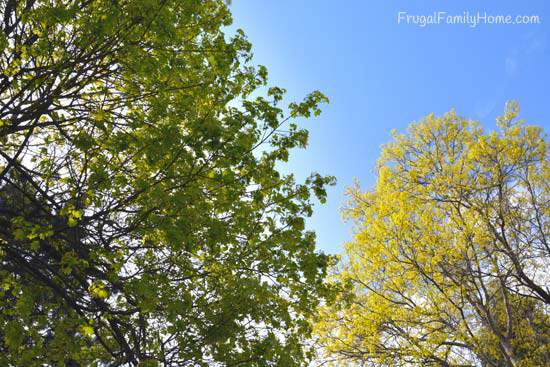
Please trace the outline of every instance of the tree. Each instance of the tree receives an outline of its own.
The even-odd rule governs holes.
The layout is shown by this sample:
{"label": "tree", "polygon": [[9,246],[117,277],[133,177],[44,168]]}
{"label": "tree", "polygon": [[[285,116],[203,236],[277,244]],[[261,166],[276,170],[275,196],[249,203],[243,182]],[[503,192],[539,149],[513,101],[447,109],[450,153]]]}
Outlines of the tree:
{"label": "tree", "polygon": [[308,134],[291,120],[320,113],[318,105],[327,99],[317,91],[285,109],[279,107],[285,90],[267,86],[265,67],[251,67],[250,45],[240,30],[230,37],[222,31],[232,20],[224,1],[200,0],[1,0],[0,9],[0,366],[300,366],[310,353],[300,343],[311,333],[307,319],[328,290],[322,284],[330,257],[315,252],[315,234],[304,229],[304,218],[311,215],[314,195],[323,202],[332,178],[314,174],[303,184],[296,183],[292,175],[279,174],[276,165],[287,160],[290,148],[307,146]]}
{"label": "tree", "polygon": [[550,363],[548,306],[550,302],[547,275],[550,262],[550,249],[548,244],[549,184],[548,146],[542,129],[517,120],[519,109],[517,103],[509,103],[504,116],[498,119],[500,130],[486,134],[478,124],[450,112],[441,117],[429,115],[419,123],[410,125],[407,135],[394,134],[394,141],[384,146],[378,165],[378,179],[372,191],[363,192],[357,187],[350,189],[350,205],[346,212],[356,223],[355,237],[346,246],[346,256],[333,280],[344,288],[335,303],[322,308],[316,331],[325,350],[332,359],[350,361],[362,366],[541,366]]}

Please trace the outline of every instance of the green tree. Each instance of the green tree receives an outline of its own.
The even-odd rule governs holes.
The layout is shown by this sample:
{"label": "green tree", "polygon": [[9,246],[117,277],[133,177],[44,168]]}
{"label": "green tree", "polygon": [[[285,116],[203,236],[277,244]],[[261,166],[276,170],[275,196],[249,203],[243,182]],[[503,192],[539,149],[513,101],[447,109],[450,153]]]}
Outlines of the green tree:
{"label": "green tree", "polygon": [[346,246],[346,256],[334,280],[346,287],[336,302],[322,308],[316,330],[324,349],[333,359],[350,361],[362,366],[439,366],[443,367],[474,366],[541,366],[550,364],[550,322],[548,312],[550,301],[547,276],[550,260],[548,239],[550,205],[548,148],[543,129],[517,121],[518,105],[510,102],[504,116],[499,119],[500,130],[486,134],[476,122],[466,120],[451,112],[442,117],[428,116],[419,123],[411,125],[406,135],[395,135],[394,141],[384,146],[378,167],[378,179],[375,188],[364,193],[357,187],[350,190],[351,200],[347,213],[356,222],[356,235]]}
{"label": "green tree", "polygon": [[284,109],[279,106],[285,90],[266,86],[266,69],[250,66],[250,45],[241,30],[230,37],[222,32],[232,19],[223,0],[0,0],[0,366],[300,366],[310,353],[301,344],[311,331],[307,319],[327,291],[323,283],[329,257],[315,252],[315,234],[304,229],[304,218],[311,215],[314,196],[325,201],[325,186],[334,180],[314,173],[304,184],[278,172],[276,165],[287,160],[291,148],[307,146],[308,134],[291,120],[320,113],[318,104],[327,100],[319,91]]}

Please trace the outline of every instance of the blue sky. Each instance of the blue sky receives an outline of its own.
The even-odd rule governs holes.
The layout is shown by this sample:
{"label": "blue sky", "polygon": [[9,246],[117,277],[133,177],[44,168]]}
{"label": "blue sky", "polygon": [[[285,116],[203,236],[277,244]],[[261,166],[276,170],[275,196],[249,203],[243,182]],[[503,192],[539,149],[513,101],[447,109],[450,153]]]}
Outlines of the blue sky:
{"label": "blue sky", "polygon": [[[329,199],[326,205],[319,206],[307,226],[318,234],[318,247],[326,252],[339,253],[344,242],[350,239],[349,225],[342,223],[339,210],[345,199],[344,192],[356,177],[366,190],[376,181],[374,169],[381,145],[390,140],[390,130],[404,131],[408,124],[432,112],[441,114],[453,108],[462,116],[478,120],[489,129],[495,128],[495,119],[502,111],[507,100],[516,99],[521,103],[523,119],[546,128],[550,127],[550,3],[544,0],[517,1],[470,0],[466,1],[362,0],[282,0],[274,1],[234,0],[231,5],[235,26],[243,29],[254,46],[255,63],[265,65],[270,73],[270,83],[288,89],[288,101],[300,99],[312,90],[319,89],[332,100],[318,119],[306,121],[303,125],[310,130],[310,144],[307,150],[295,151],[287,168],[301,178],[313,171],[336,176],[339,184],[329,190]],[[444,12],[448,15],[462,15],[465,11],[471,14],[504,15],[536,15],[540,17],[540,24],[514,24],[508,25],[480,24],[475,27],[464,24],[436,24],[424,26],[396,22],[400,11],[404,15],[430,15],[436,12]]]}

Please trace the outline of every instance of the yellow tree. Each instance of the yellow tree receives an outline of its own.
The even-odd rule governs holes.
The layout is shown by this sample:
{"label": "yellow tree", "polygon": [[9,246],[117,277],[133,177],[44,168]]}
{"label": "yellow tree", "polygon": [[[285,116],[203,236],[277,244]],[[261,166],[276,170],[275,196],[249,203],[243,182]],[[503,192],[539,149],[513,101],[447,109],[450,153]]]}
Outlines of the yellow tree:
{"label": "yellow tree", "polygon": [[452,111],[441,117],[430,115],[409,127],[407,134],[395,134],[392,142],[384,146],[379,162],[377,183],[372,190],[363,193],[357,186],[349,190],[350,204],[345,213],[356,223],[354,239],[346,245],[346,255],[334,278],[346,289],[334,303],[321,309],[316,329],[322,348],[332,360],[364,366],[541,366],[550,364],[548,306],[550,302],[547,274],[550,262],[550,250],[548,242],[549,186],[548,146],[543,130],[517,120],[519,109],[517,103],[509,103],[504,115],[498,119],[499,130],[486,134],[477,122],[465,120]]}

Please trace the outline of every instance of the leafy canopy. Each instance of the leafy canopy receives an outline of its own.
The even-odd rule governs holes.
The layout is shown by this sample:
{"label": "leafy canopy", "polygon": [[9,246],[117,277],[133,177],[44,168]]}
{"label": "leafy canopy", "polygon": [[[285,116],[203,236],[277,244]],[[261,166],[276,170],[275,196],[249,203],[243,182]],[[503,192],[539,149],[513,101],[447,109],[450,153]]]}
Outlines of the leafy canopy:
{"label": "leafy canopy", "polygon": [[313,196],[325,201],[325,186],[334,180],[314,173],[303,185],[277,171],[277,162],[287,161],[291,148],[307,146],[308,133],[290,120],[319,114],[319,104],[328,100],[319,92],[313,92],[301,102],[279,107],[285,91],[278,87],[266,88],[266,68],[250,66],[251,47],[241,30],[230,37],[222,31],[232,20],[224,1],[212,0],[0,0],[0,302],[0,366],[300,366],[310,353],[301,346],[311,330],[306,320],[327,291],[322,283],[330,257],[314,252],[315,234],[304,230],[304,218],[311,215]]}
{"label": "leafy canopy", "polygon": [[410,127],[407,134],[395,134],[394,141],[384,146],[379,162],[377,183],[372,190],[363,192],[357,187],[350,189],[350,205],[346,212],[356,223],[355,237],[346,246],[346,256],[333,280],[346,288],[335,303],[322,308],[316,330],[329,359],[350,361],[362,366],[534,366],[542,366],[550,363],[548,306],[550,302],[547,273],[550,262],[550,250],[548,239],[550,206],[548,145],[542,129],[517,120],[518,105],[510,102],[504,116],[499,119],[499,130],[485,133],[479,125],[450,112],[441,117],[430,115]]}

